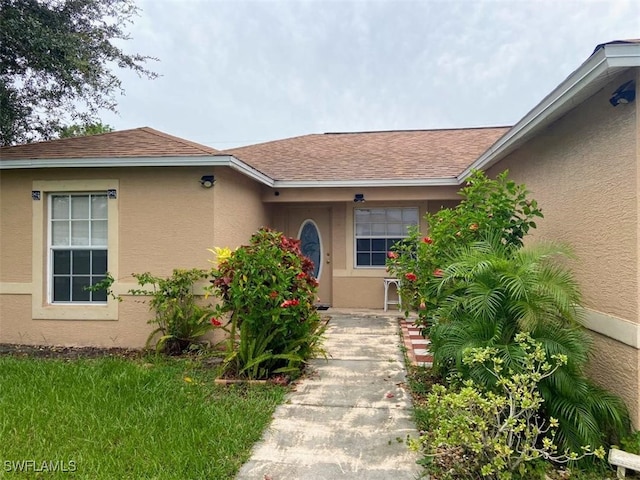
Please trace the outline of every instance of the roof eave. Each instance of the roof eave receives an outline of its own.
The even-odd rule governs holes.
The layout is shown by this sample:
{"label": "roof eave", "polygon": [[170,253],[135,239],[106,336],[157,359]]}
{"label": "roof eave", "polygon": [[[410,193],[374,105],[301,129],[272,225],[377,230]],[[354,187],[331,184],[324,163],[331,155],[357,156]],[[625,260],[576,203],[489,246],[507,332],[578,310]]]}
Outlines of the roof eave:
{"label": "roof eave", "polygon": [[0,161],[0,170],[52,168],[103,168],[126,167],[190,167],[199,166],[214,167],[218,166],[229,167],[250,178],[268,186],[273,186],[273,180],[250,166],[230,155],[205,155],[201,156],[178,156],[156,157],[112,157],[71,159],[67,158],[39,159],[9,159]]}
{"label": "roof eave", "polygon": [[412,179],[380,179],[358,180],[326,180],[328,181],[277,180],[273,182],[273,188],[344,188],[355,187],[359,188],[368,187],[408,187],[413,186],[417,187],[426,186],[458,186],[459,183],[456,177],[444,177],[440,178]]}
{"label": "roof eave", "polygon": [[[612,78],[619,70],[640,66],[640,44],[609,44],[597,51],[538,104],[457,177],[461,185],[474,170],[485,170],[503,158],[533,133],[552,121],[559,115],[578,105],[581,102],[576,100],[576,96],[581,93],[594,93],[602,87],[594,87],[595,80],[602,78]],[[594,92],[589,92],[589,87],[594,88]]]}

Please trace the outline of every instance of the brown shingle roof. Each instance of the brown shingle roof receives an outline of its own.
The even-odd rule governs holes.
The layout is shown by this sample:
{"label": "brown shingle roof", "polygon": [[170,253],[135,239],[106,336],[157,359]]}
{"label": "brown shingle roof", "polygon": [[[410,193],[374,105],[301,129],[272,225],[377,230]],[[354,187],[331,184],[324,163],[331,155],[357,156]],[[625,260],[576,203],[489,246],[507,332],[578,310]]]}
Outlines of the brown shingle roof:
{"label": "brown shingle roof", "polygon": [[483,128],[337,133],[313,134],[227,150],[225,152],[233,155],[276,180],[287,181],[303,181],[419,179],[453,177],[459,174],[491,146],[510,127],[489,127]]}
{"label": "brown shingle roof", "polygon": [[132,129],[82,137],[77,137],[27,144],[5,147],[0,147],[0,160],[33,159],[53,159],[68,158],[73,159],[88,158],[155,157],[178,157],[207,156],[219,154],[215,149],[158,131],[148,127]]}

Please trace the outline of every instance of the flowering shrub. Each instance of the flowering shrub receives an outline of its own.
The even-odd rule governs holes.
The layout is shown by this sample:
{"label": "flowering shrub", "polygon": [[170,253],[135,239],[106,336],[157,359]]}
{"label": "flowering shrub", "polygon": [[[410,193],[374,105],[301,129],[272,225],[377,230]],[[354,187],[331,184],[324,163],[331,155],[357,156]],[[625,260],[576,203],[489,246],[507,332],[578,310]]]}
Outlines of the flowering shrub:
{"label": "flowering shrub", "polygon": [[213,277],[211,291],[222,300],[216,308],[216,320],[227,317],[225,328],[229,332],[228,353],[225,363],[227,374],[257,379],[266,378],[277,373],[297,374],[305,361],[318,352],[325,326],[321,320],[314,305],[318,283],[313,276],[313,263],[301,253],[299,240],[291,239],[278,232],[263,228],[253,235],[249,244],[227,254],[222,250],[224,257],[218,256],[218,266],[211,271]]}
{"label": "flowering shrub", "polygon": [[435,384],[427,399],[429,414],[429,429],[416,441],[412,442],[413,448],[422,450],[438,469],[448,471],[449,478],[528,479],[537,468],[536,461],[542,459],[562,464],[588,456],[604,457],[605,453],[602,447],[593,450],[588,446],[584,446],[579,453],[558,450],[554,440],[558,421],[553,418],[546,420],[540,414],[544,400],[539,391],[540,380],[550,377],[559,367],[567,362],[566,356],[560,354],[548,356],[542,346],[526,334],[517,334],[516,342],[524,354],[518,361],[520,368],[516,371],[506,369],[497,351],[491,348],[468,349],[465,353],[465,363],[479,366],[495,378],[497,387],[496,391],[488,390],[468,379],[459,390],[449,389]]}
{"label": "flowering shrub", "polygon": [[459,192],[462,197],[460,204],[454,208],[443,209],[434,214],[427,214],[426,219],[429,226],[429,236],[423,236],[416,227],[410,231],[409,237],[398,243],[388,255],[387,269],[398,278],[407,278],[406,274],[411,274],[410,282],[403,282],[401,289],[403,304],[407,310],[416,310],[420,304],[426,301],[426,292],[429,282],[436,276],[441,276],[442,270],[448,264],[450,254],[461,246],[468,245],[487,236],[498,234],[505,244],[517,247],[522,246],[523,238],[536,225],[534,218],[543,216],[535,200],[527,199],[528,193],[524,185],[519,185],[507,179],[508,171],[503,172],[494,180],[487,177],[483,172],[475,171],[469,178],[464,188]]}

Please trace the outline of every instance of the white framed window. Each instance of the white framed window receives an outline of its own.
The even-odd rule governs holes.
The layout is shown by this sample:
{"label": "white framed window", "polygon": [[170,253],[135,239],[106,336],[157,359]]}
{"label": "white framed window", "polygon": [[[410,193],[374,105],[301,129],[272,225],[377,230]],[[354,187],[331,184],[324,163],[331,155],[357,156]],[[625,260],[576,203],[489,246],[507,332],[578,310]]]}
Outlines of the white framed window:
{"label": "white framed window", "polygon": [[394,207],[392,208],[358,208],[354,210],[355,232],[355,267],[384,267],[388,252],[395,243],[407,237],[409,227],[418,225],[419,219],[418,207]]}
{"label": "white framed window", "polygon": [[75,303],[105,304],[108,299],[105,291],[93,292],[86,289],[104,279],[108,268],[108,202],[106,193],[73,193],[50,193],[49,198],[49,219],[48,223],[49,255],[48,293],[50,304]]}

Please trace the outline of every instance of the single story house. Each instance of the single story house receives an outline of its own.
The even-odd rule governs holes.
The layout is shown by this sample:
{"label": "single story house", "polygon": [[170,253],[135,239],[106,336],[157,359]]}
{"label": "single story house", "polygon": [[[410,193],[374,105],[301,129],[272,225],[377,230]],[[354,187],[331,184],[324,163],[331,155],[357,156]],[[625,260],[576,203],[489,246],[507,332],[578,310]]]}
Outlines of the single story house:
{"label": "single story house", "polygon": [[[304,240],[306,250],[317,263],[320,303],[346,308],[383,308],[384,255],[392,242],[403,236],[408,225],[424,223],[424,214],[458,202],[457,191],[473,169],[484,169],[492,175],[508,168],[514,181],[525,183],[546,214],[533,236],[568,242],[579,256],[572,266],[584,292],[586,325],[593,331],[598,353],[591,364],[593,378],[625,398],[636,425],[640,427],[640,255],[640,159],[639,102],[633,101],[640,76],[640,40],[629,40],[599,45],[591,56],[513,127],[317,134],[220,151],[147,128],[0,148],[0,342],[17,343],[140,347],[150,331],[148,306],[124,294],[136,285],[130,274],[148,271],[167,276],[173,268],[207,267],[211,246],[235,247],[244,243],[261,226],[267,225]],[[116,279],[115,292],[126,296],[122,303],[82,288],[109,271]]]}

